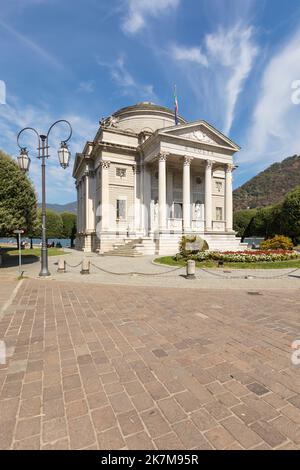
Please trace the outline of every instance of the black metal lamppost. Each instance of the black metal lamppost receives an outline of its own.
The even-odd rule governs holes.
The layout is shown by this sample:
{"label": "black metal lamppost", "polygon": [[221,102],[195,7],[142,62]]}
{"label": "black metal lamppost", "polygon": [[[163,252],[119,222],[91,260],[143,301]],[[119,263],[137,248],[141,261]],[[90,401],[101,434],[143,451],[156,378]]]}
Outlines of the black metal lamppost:
{"label": "black metal lamppost", "polygon": [[18,165],[21,170],[25,172],[29,170],[31,160],[26,147],[22,147],[19,142],[21,134],[25,131],[29,130],[34,132],[38,139],[38,154],[37,158],[41,159],[42,177],[42,236],[41,259],[41,268],[39,276],[43,277],[51,275],[48,269],[48,257],[46,231],[46,186],[45,188],[46,180],[46,160],[49,156],[48,151],[49,147],[48,140],[49,135],[54,126],[60,123],[66,123],[69,127],[69,134],[68,138],[62,141],[58,153],[59,163],[64,170],[68,167],[70,158],[70,152],[67,143],[70,139],[72,135],[72,128],[70,123],[66,120],[58,120],[51,125],[46,135],[38,133],[34,128],[30,127],[23,128],[19,133],[17,137],[17,143],[20,149],[20,153],[17,159]]}

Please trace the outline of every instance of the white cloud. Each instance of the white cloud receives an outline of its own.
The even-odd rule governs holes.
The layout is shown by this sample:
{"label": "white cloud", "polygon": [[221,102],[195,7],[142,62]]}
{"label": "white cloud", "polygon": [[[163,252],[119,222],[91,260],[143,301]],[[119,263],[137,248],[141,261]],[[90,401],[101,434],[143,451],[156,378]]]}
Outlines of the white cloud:
{"label": "white cloud", "polygon": [[[226,135],[230,132],[235,116],[236,108],[239,96],[243,88],[244,84],[252,69],[258,50],[253,38],[253,28],[249,27],[243,27],[238,24],[234,27],[226,30],[222,28],[211,34],[206,35],[202,45],[194,47],[171,46],[171,54],[174,60],[181,62],[185,61],[184,68],[184,72],[197,95],[202,101],[206,100],[205,106],[213,108],[212,114],[216,117],[216,113],[221,112],[223,117],[223,130]],[[199,65],[205,66],[204,70],[199,69]],[[190,67],[186,67],[189,61]],[[192,66],[197,64],[197,68]]]}
{"label": "white cloud", "polygon": [[240,154],[239,159],[241,162],[251,164],[255,162],[263,167],[265,167],[272,162],[280,160],[286,157],[300,152],[300,106],[293,103],[292,96],[295,91],[292,87],[294,81],[300,79],[300,28],[273,56],[268,63],[265,68],[261,82],[259,85],[259,93],[252,117],[252,123],[248,131],[245,144],[245,151]]}
{"label": "white cloud", "polygon": [[139,99],[150,101],[156,101],[156,94],[155,96],[153,85],[147,84],[142,84],[135,79],[131,73],[127,70],[124,59],[123,57],[119,57],[116,61],[104,62],[98,59],[97,61],[100,66],[105,67],[110,71],[111,76],[114,81],[121,89],[123,94],[127,96],[132,96]]}
{"label": "white cloud", "polygon": [[187,61],[196,63],[204,66],[208,66],[208,61],[206,56],[202,52],[201,48],[195,47],[188,47],[182,46],[175,45],[171,46],[171,53],[174,59],[180,61]]}
{"label": "white cloud", "polygon": [[125,32],[132,34],[136,33],[142,29],[146,25],[147,17],[152,17],[156,18],[160,15],[178,7],[180,0],[126,0],[125,3],[127,13],[123,21],[122,27]]}
{"label": "white cloud", "polygon": [[209,56],[227,69],[229,73],[226,80],[225,87],[226,112],[225,116],[224,133],[229,133],[233,123],[237,101],[240,94],[243,88],[244,83],[248,76],[252,68],[255,56],[257,55],[258,49],[252,40],[253,32],[252,27],[244,28],[238,26],[228,31],[220,30],[215,34],[208,35],[206,38],[206,44]]}
{"label": "white cloud", "polygon": [[[47,198],[48,202],[56,203],[74,200],[76,199],[72,170],[74,161],[75,153],[81,151],[86,140],[93,139],[97,129],[97,124],[86,117],[66,113],[63,117],[71,123],[73,130],[73,135],[69,143],[72,157],[69,169],[64,170],[59,166],[57,152],[61,140],[65,139],[68,131],[64,124],[59,125],[53,129],[49,138],[50,152],[51,157],[47,161]],[[46,133],[50,125],[61,117],[55,116],[46,109],[40,109],[20,103],[18,99],[10,97],[8,104],[0,106],[0,148],[15,157],[19,151],[16,140],[17,133],[23,128],[29,126],[37,128],[37,132]],[[33,182],[39,197],[41,193],[41,174],[40,163],[37,157],[37,137],[34,133],[28,132],[24,133],[21,137],[20,145],[28,147],[31,159],[31,165],[29,175]]]}

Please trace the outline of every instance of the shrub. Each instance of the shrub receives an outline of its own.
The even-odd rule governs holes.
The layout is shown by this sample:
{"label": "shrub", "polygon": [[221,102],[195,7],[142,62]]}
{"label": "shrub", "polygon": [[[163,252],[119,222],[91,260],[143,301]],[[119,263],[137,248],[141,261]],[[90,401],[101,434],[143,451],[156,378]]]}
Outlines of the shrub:
{"label": "shrub", "polygon": [[266,250],[291,250],[293,249],[293,245],[292,240],[288,237],[281,235],[276,235],[276,236],[270,239],[264,240],[266,241],[261,242],[260,247],[261,249]]}
{"label": "shrub", "polygon": [[[180,254],[184,256],[186,256],[189,254],[196,254],[200,252],[203,252],[209,249],[208,243],[199,236],[195,235],[186,235],[188,236],[183,236],[180,243]],[[194,244],[195,249],[187,249],[187,244]]]}

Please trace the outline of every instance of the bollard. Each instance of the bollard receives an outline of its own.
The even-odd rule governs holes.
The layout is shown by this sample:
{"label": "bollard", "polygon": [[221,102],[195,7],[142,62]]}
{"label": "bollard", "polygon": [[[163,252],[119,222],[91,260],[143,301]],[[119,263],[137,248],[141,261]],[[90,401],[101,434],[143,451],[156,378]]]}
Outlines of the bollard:
{"label": "bollard", "polygon": [[193,260],[188,260],[187,263],[187,270],[186,279],[195,279],[195,261]]}
{"label": "bollard", "polygon": [[80,272],[82,274],[89,274],[90,272],[90,261],[85,259],[82,262],[82,268]]}
{"label": "bollard", "polygon": [[58,267],[57,272],[63,273],[66,272],[66,261],[64,259],[60,259],[59,257],[58,263]]}

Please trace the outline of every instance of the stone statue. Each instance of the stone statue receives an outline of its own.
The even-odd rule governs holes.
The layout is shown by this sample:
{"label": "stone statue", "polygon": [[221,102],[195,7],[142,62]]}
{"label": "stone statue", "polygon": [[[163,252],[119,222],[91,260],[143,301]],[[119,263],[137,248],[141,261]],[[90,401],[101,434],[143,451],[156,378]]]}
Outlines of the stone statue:
{"label": "stone statue", "polygon": [[100,122],[100,126],[104,128],[109,128],[113,127],[114,128],[118,127],[118,125],[119,119],[116,117],[112,115],[106,118],[102,118]]}
{"label": "stone statue", "polygon": [[159,206],[158,202],[156,199],[154,206],[154,220],[156,221],[158,220]]}
{"label": "stone statue", "polygon": [[196,202],[195,207],[195,218],[196,220],[200,220],[201,214],[201,204],[198,202]]}

